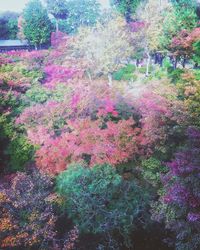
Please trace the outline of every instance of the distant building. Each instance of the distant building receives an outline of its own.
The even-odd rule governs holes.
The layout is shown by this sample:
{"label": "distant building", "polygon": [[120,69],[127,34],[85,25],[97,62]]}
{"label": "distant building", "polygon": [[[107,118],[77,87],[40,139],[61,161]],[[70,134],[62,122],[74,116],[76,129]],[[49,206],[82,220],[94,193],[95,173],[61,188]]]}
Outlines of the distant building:
{"label": "distant building", "polygon": [[25,41],[17,40],[0,40],[0,52],[15,50],[29,50],[33,49],[33,46],[29,45],[28,41],[24,40]]}

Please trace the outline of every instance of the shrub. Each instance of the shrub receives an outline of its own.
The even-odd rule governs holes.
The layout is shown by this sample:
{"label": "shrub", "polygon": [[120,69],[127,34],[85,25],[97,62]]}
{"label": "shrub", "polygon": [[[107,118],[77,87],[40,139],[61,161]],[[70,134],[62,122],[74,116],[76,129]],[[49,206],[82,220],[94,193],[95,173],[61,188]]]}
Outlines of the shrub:
{"label": "shrub", "polygon": [[[159,93],[159,89],[157,89],[157,93],[153,91],[146,91],[138,100],[137,98],[136,107],[138,107],[138,112],[141,116],[140,121],[142,129],[139,137],[140,146],[142,149],[141,155],[149,156],[153,154],[158,154],[159,156],[168,154],[172,150],[172,146],[177,146],[180,142],[182,135],[178,130],[183,131],[187,123],[187,113],[186,109],[184,105],[181,101],[176,101],[176,92],[175,88],[170,89],[168,85],[168,87],[164,89],[165,93],[158,94]],[[176,141],[175,145],[174,144],[175,139]]]}
{"label": "shrub", "polygon": [[17,137],[12,139],[10,142],[6,151],[6,153],[9,157],[9,165],[11,170],[14,171],[22,171],[28,162],[29,162],[34,159],[33,158],[35,151],[35,149],[33,145],[31,145],[23,135],[17,135]]}
{"label": "shrub", "polygon": [[93,121],[89,119],[76,120],[73,122],[68,121],[68,131],[55,138],[47,138],[41,147],[36,153],[36,158],[37,166],[41,169],[52,174],[56,174],[66,169],[67,165],[74,161],[86,160],[91,166],[98,164],[109,163],[115,165],[124,162],[126,162],[134,157],[139,153],[138,148],[137,136],[141,129],[134,128],[135,121],[131,118],[128,120],[122,120],[117,123],[109,121],[104,125],[99,120]]}
{"label": "shrub", "polygon": [[90,169],[78,164],[73,164],[65,171],[60,174],[57,178],[57,187],[58,191],[66,200],[66,208],[69,215],[82,232],[90,232],[96,234],[98,233],[111,234],[117,231],[128,237],[131,231],[138,226],[141,225],[138,219],[140,216],[140,222],[146,219],[146,208],[149,198],[148,192],[138,185],[137,181],[126,181],[120,176],[112,166],[106,165],[98,165]]}
{"label": "shrub", "polygon": [[116,80],[129,80],[134,79],[137,77],[133,74],[135,71],[136,67],[134,65],[128,64],[127,66],[122,68],[113,74],[113,79]]}
{"label": "shrub", "polygon": [[[143,67],[138,68],[139,73],[144,74],[146,73],[146,67],[142,66]],[[149,68],[149,72],[150,74],[153,70],[153,66],[151,64]]]}
{"label": "shrub", "polygon": [[168,70],[168,75],[172,82],[172,83],[176,83],[181,80],[181,76],[184,72],[184,69],[173,69],[173,67],[169,67]]}
{"label": "shrub", "polygon": [[39,247],[42,243],[48,247],[55,235],[55,225],[56,217],[53,211],[53,207],[50,201],[51,192],[53,183],[51,181],[46,175],[41,175],[38,171],[34,170],[31,174],[21,173],[17,173],[12,179],[10,185],[8,183],[0,186],[0,217],[1,221],[0,228],[0,248],[11,249],[16,248],[25,249],[33,247]]}
{"label": "shrub", "polygon": [[182,74],[182,78],[178,85],[177,84],[179,91],[179,98],[183,100],[189,111],[191,118],[190,120],[190,124],[193,125],[200,127],[200,106],[199,108],[200,94],[199,75],[199,71],[194,71],[196,72],[189,71],[191,72],[187,72],[184,74]]}
{"label": "shrub", "polygon": [[200,240],[199,236],[200,232],[200,186],[199,182],[200,170],[200,132],[198,128],[190,127],[187,132],[188,138],[188,142],[184,149],[175,154],[175,159],[168,163],[169,171],[163,177],[163,190],[159,202],[154,205],[153,217],[159,221],[165,220],[166,227],[175,232],[176,237],[175,240],[175,247],[177,250],[194,249],[199,249],[200,245]]}
{"label": "shrub", "polygon": [[27,91],[25,95],[28,97],[31,102],[39,103],[43,103],[47,101],[50,95],[50,91],[46,88],[40,85],[35,85],[33,86]]}
{"label": "shrub", "polygon": [[164,174],[167,170],[167,168],[157,159],[153,157],[148,158],[150,159],[144,160],[142,162],[142,174],[144,178],[145,179],[151,184],[155,187],[159,187],[161,184],[161,178],[162,174]]}
{"label": "shrub", "polygon": [[57,65],[47,65],[44,70],[46,77],[45,82],[45,86],[47,86],[49,88],[53,88],[59,83],[65,83],[70,79],[76,75],[77,75],[78,71],[77,69],[72,69],[74,68],[69,69],[63,66]]}

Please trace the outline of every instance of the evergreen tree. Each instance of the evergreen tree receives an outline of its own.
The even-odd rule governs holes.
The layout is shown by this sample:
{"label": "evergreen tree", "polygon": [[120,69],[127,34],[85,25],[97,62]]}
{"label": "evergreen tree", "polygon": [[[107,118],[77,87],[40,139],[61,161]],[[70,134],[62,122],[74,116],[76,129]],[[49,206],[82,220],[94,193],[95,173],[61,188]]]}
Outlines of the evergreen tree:
{"label": "evergreen tree", "polygon": [[48,16],[47,10],[43,7],[41,2],[39,1],[41,0],[31,0],[26,6],[23,12],[24,22],[24,27],[23,25],[24,33],[25,37],[30,41],[30,43],[34,45],[36,49],[41,45],[49,42],[52,28],[52,25],[50,20]]}

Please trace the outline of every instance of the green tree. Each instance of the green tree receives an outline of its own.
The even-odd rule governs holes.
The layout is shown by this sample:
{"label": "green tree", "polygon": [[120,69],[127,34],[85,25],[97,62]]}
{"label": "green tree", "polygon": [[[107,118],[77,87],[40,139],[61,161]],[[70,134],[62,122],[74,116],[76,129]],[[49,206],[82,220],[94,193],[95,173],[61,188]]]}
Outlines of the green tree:
{"label": "green tree", "polygon": [[68,15],[68,6],[67,1],[63,0],[53,0],[55,1],[50,0],[46,0],[47,8],[50,14],[51,13],[53,15],[56,21],[56,31],[60,30],[59,29],[59,20],[66,20],[66,19]]}
{"label": "green tree", "polygon": [[194,54],[193,59],[196,64],[196,65],[200,65],[200,40],[196,42],[193,44],[194,52]]}
{"label": "green tree", "polygon": [[165,22],[166,16],[171,11],[171,7],[172,7],[169,1],[170,0],[163,0],[158,2],[158,0],[149,0],[140,5],[140,6],[137,10],[137,18],[142,21],[143,25],[138,31],[139,32],[133,32],[133,42],[137,52],[139,46],[140,49],[144,49],[144,54],[146,58],[146,76],[150,75],[149,74],[149,71],[151,59],[151,55],[162,48],[160,48],[159,38],[162,36],[163,32],[163,23]]}
{"label": "green tree", "polygon": [[25,37],[30,41],[30,43],[34,45],[36,49],[41,45],[49,42],[52,29],[52,25],[50,20],[48,16],[47,10],[43,7],[41,2],[39,1],[41,0],[33,0],[29,1],[25,8],[23,12],[24,22],[24,27],[23,25],[24,33]]}
{"label": "green tree", "polygon": [[60,24],[61,30],[67,33],[75,33],[80,26],[91,26],[95,24],[98,17],[99,17],[100,13],[100,5],[99,1],[95,0],[70,0],[66,2],[67,6],[68,15],[66,20],[60,20]]}
{"label": "green tree", "polygon": [[110,0],[112,6],[115,6],[117,10],[125,16],[127,21],[130,21],[131,19],[131,15],[135,13],[138,6],[142,0]]}
{"label": "green tree", "polygon": [[160,37],[160,44],[162,48],[162,49],[166,49],[169,50],[172,39],[174,37],[182,30],[186,30],[190,31],[196,27],[197,25],[196,1],[194,0],[189,1],[187,0],[182,0],[176,1],[178,0],[173,0],[172,3],[172,7],[171,11],[167,12],[165,16],[167,16],[162,24],[163,26],[163,33]]}
{"label": "green tree", "polygon": [[135,227],[139,225],[138,216],[140,216],[140,221],[146,220],[146,206],[149,200],[149,196],[146,190],[139,185],[135,180],[128,181],[123,179],[112,166],[106,165],[98,165],[92,168],[85,167],[78,164],[74,164],[69,167],[57,177],[57,187],[59,192],[66,200],[66,207],[69,215],[82,232],[99,233],[108,234],[112,235],[113,232],[119,232],[126,237]]}
{"label": "green tree", "polygon": [[0,14],[0,39],[16,39],[18,30],[17,24],[19,15],[18,13],[8,11]]}

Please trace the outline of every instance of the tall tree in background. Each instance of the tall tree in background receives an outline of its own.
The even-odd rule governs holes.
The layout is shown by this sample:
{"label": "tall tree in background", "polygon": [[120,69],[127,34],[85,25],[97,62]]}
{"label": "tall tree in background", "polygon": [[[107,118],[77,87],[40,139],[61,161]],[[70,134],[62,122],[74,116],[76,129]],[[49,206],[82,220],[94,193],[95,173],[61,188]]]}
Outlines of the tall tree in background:
{"label": "tall tree in background", "polygon": [[168,50],[170,50],[170,47],[173,36],[174,37],[182,30],[186,30],[190,31],[196,27],[197,25],[197,18],[196,10],[197,6],[196,3],[198,3],[194,0],[189,1],[187,0],[182,0],[176,1],[178,0],[172,0],[172,5],[173,7],[170,12],[166,13],[166,17],[162,25],[163,25],[163,33],[160,38],[160,42],[163,49]]}
{"label": "tall tree in background", "polygon": [[47,8],[47,9],[54,17],[56,21],[56,31],[60,30],[59,29],[59,20],[65,20],[67,18],[68,14],[68,6],[66,1],[64,0],[46,0]]}
{"label": "tall tree in background", "polygon": [[[166,13],[170,12],[172,6],[168,0],[164,0],[160,1],[156,0],[148,0],[148,1],[141,4],[139,8],[137,10],[136,16],[139,21],[140,19],[140,22],[138,22],[142,24],[137,31],[138,32],[133,32],[133,43],[139,45],[140,48],[144,49],[144,55],[146,58],[146,74],[148,77],[149,73],[149,67],[150,63],[151,55],[152,54],[160,50],[160,46],[159,39],[163,32],[163,22],[165,22],[166,14]],[[133,22],[131,25],[136,23],[137,25],[137,22]]]}
{"label": "tall tree in background", "polygon": [[95,24],[98,17],[99,17],[100,11],[100,5],[99,1],[95,0],[56,0],[54,1],[50,0],[46,0],[47,8],[49,12],[50,13],[55,17],[56,21],[56,29],[58,32],[58,29],[63,32],[68,33],[75,33],[80,26],[89,26]]}
{"label": "tall tree in background", "polygon": [[108,76],[111,85],[111,73],[120,69],[124,64],[123,62],[127,60],[131,53],[132,49],[130,35],[127,29],[126,22],[121,16],[115,15],[107,22],[98,22],[95,28],[91,27],[85,27],[79,30],[79,33],[73,45],[74,56],[84,58],[84,61],[88,62],[91,73],[95,76],[103,74]]}
{"label": "tall tree in background", "polygon": [[197,12],[196,14],[197,8],[197,1],[195,0],[189,0],[191,1],[185,0],[178,0],[180,1],[174,0],[174,6],[176,14],[177,20],[177,25],[182,29],[191,30],[196,27],[197,23]]}
{"label": "tall tree in background", "polygon": [[68,0],[67,3],[68,16],[66,20],[65,21],[61,23],[62,28],[62,32],[63,31],[67,33],[75,33],[80,26],[91,26],[95,24],[100,14],[100,5],[99,1],[95,0]]}
{"label": "tall tree in background", "polygon": [[18,20],[19,14],[14,12],[7,11],[0,14],[0,39],[16,39],[18,30],[17,24]]}
{"label": "tall tree in background", "polygon": [[115,6],[119,12],[123,14],[125,17],[127,21],[127,22],[131,21],[131,15],[135,13],[138,6],[142,0],[109,0],[111,1],[111,5]]}
{"label": "tall tree in background", "polygon": [[30,43],[34,45],[36,49],[41,45],[49,42],[52,29],[52,25],[50,20],[48,16],[47,10],[45,9],[40,1],[41,0],[32,0],[30,1],[29,1],[25,8],[23,12],[24,24],[23,28],[25,37],[30,41]]}

